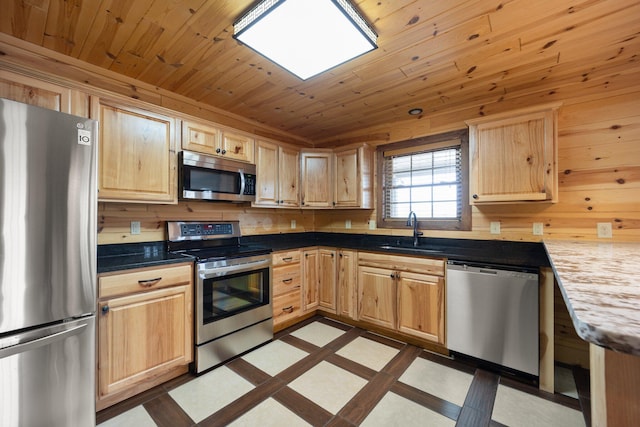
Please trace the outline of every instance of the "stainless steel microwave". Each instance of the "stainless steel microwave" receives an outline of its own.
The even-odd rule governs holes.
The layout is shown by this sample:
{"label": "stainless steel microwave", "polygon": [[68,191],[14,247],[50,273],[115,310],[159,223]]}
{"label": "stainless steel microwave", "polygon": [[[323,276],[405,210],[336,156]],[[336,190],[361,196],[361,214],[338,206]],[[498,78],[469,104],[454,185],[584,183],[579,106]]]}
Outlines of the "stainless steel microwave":
{"label": "stainless steel microwave", "polygon": [[179,175],[180,195],[181,199],[189,199],[236,202],[250,202],[255,200],[256,190],[256,169],[255,165],[240,162],[233,160],[219,158],[183,150],[179,155]]}

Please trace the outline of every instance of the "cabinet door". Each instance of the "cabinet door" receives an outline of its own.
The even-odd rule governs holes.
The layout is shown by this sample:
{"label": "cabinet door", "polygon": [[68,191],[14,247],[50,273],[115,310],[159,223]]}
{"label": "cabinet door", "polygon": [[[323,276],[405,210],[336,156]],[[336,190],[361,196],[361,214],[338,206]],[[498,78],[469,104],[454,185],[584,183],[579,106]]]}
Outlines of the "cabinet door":
{"label": "cabinet door", "polygon": [[253,138],[242,134],[232,132],[227,130],[223,130],[221,135],[220,154],[225,157],[254,164],[254,147],[255,143]]}
{"label": "cabinet door", "polygon": [[98,319],[98,398],[101,399],[116,393],[127,390],[135,385],[154,378],[169,369],[187,364],[192,361],[192,285],[182,285],[169,288],[135,294],[128,296],[100,301]]}
{"label": "cabinet door", "polygon": [[307,312],[317,308],[319,304],[319,270],[318,249],[313,250],[307,250],[303,252],[303,297],[303,311]]}
{"label": "cabinet door", "polygon": [[216,154],[216,149],[219,149],[220,141],[220,130],[212,126],[197,122],[187,121],[186,120],[182,122],[182,138],[181,145],[183,149],[206,154]]}
{"label": "cabinet door", "polygon": [[396,329],[395,313],[396,311],[396,285],[395,274],[393,270],[363,266],[358,266],[358,320],[367,322],[391,329]]}
{"label": "cabinet door", "polygon": [[256,150],[257,154],[256,165],[257,182],[256,199],[253,205],[258,206],[262,206],[273,207],[278,206],[278,174],[280,167],[278,160],[278,152],[279,148],[277,145],[263,141],[258,141]]}
{"label": "cabinet door", "polygon": [[444,345],[444,277],[404,272],[400,272],[398,279],[398,328],[400,332],[426,339]]}
{"label": "cabinet door", "polygon": [[334,199],[336,207],[356,207],[360,206],[360,190],[359,175],[360,177],[359,152],[357,148],[346,150],[335,153],[335,167],[334,190]]}
{"label": "cabinet door", "polygon": [[499,115],[495,120],[490,117],[469,121],[470,129],[471,179],[470,184],[471,203],[477,204],[503,202],[544,201],[557,202],[557,176],[556,111],[554,107],[543,111],[533,111],[511,116]]}
{"label": "cabinet door", "polygon": [[333,313],[336,313],[336,251],[331,249],[319,249],[319,306]]}
{"label": "cabinet door", "polygon": [[85,116],[80,112],[74,112],[71,108],[71,89],[66,88],[45,82],[0,70],[0,97],[57,111]]}
{"label": "cabinet door", "polygon": [[356,319],[356,279],[356,256],[354,251],[340,250],[338,256],[337,276],[338,310],[338,314],[352,319]]}
{"label": "cabinet door", "polygon": [[176,158],[174,146],[175,136],[175,120],[170,117],[139,109],[121,106],[100,101],[99,106],[100,133],[99,156],[99,201],[133,201],[144,202],[177,203]]}
{"label": "cabinet door", "polygon": [[301,172],[302,188],[301,203],[303,207],[333,207],[333,202],[332,197],[333,193],[332,188],[332,173],[331,160],[332,154],[328,152],[303,152],[301,155]]}
{"label": "cabinet door", "polygon": [[286,147],[279,147],[279,166],[278,170],[279,174],[278,192],[279,196],[279,205],[289,207],[298,207],[300,204],[300,191],[299,187],[300,165],[300,153],[298,150]]}

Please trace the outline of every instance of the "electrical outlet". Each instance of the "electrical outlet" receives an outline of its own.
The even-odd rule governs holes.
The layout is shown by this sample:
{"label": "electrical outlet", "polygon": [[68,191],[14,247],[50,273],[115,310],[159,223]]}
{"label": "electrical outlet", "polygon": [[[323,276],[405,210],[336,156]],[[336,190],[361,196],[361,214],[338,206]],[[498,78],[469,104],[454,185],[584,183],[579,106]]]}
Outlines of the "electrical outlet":
{"label": "electrical outlet", "polygon": [[141,233],[140,222],[138,221],[131,221],[130,226],[130,234],[133,235],[138,235]]}
{"label": "electrical outlet", "polygon": [[369,220],[369,230],[375,230],[376,228],[376,221],[374,220]]}
{"label": "electrical outlet", "polygon": [[612,224],[609,222],[604,222],[602,223],[597,223],[597,237],[600,238],[612,238]]}
{"label": "electrical outlet", "polygon": [[543,223],[535,222],[537,223],[533,223],[532,233],[535,235],[539,236],[543,235]]}
{"label": "electrical outlet", "polygon": [[292,229],[296,229],[297,223],[296,225],[296,220],[294,219],[292,219],[290,224],[290,228]]}
{"label": "electrical outlet", "polygon": [[346,219],[348,220],[345,220],[345,229],[351,229],[352,224],[350,219]]}
{"label": "electrical outlet", "polygon": [[500,222],[496,221],[492,221],[490,224],[490,233],[493,234],[499,234],[501,233],[500,226]]}

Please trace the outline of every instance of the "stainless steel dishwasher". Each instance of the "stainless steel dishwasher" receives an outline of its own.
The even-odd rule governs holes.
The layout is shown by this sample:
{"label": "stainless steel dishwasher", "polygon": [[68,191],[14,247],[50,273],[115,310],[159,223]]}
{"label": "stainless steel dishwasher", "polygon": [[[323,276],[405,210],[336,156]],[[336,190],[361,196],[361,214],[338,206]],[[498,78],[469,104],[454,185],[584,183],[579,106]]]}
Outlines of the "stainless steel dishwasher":
{"label": "stainless steel dishwasher", "polygon": [[539,295],[537,270],[513,268],[483,264],[478,264],[455,261],[448,261],[446,282],[447,330],[447,347],[453,352],[470,356],[535,376],[539,376]]}

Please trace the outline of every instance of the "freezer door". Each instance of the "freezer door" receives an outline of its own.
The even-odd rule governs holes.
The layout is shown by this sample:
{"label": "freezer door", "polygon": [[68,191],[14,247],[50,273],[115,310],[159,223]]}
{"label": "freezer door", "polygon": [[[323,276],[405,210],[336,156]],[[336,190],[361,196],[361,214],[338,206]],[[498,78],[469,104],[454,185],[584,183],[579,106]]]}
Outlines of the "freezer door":
{"label": "freezer door", "polygon": [[95,426],[95,383],[94,379],[95,359],[95,316],[89,317],[46,328],[42,328],[23,334],[0,338],[0,404],[1,424],[5,427],[41,427]]}
{"label": "freezer door", "polygon": [[95,121],[7,100],[0,99],[0,334],[95,312],[96,286],[96,212],[97,206]]}

